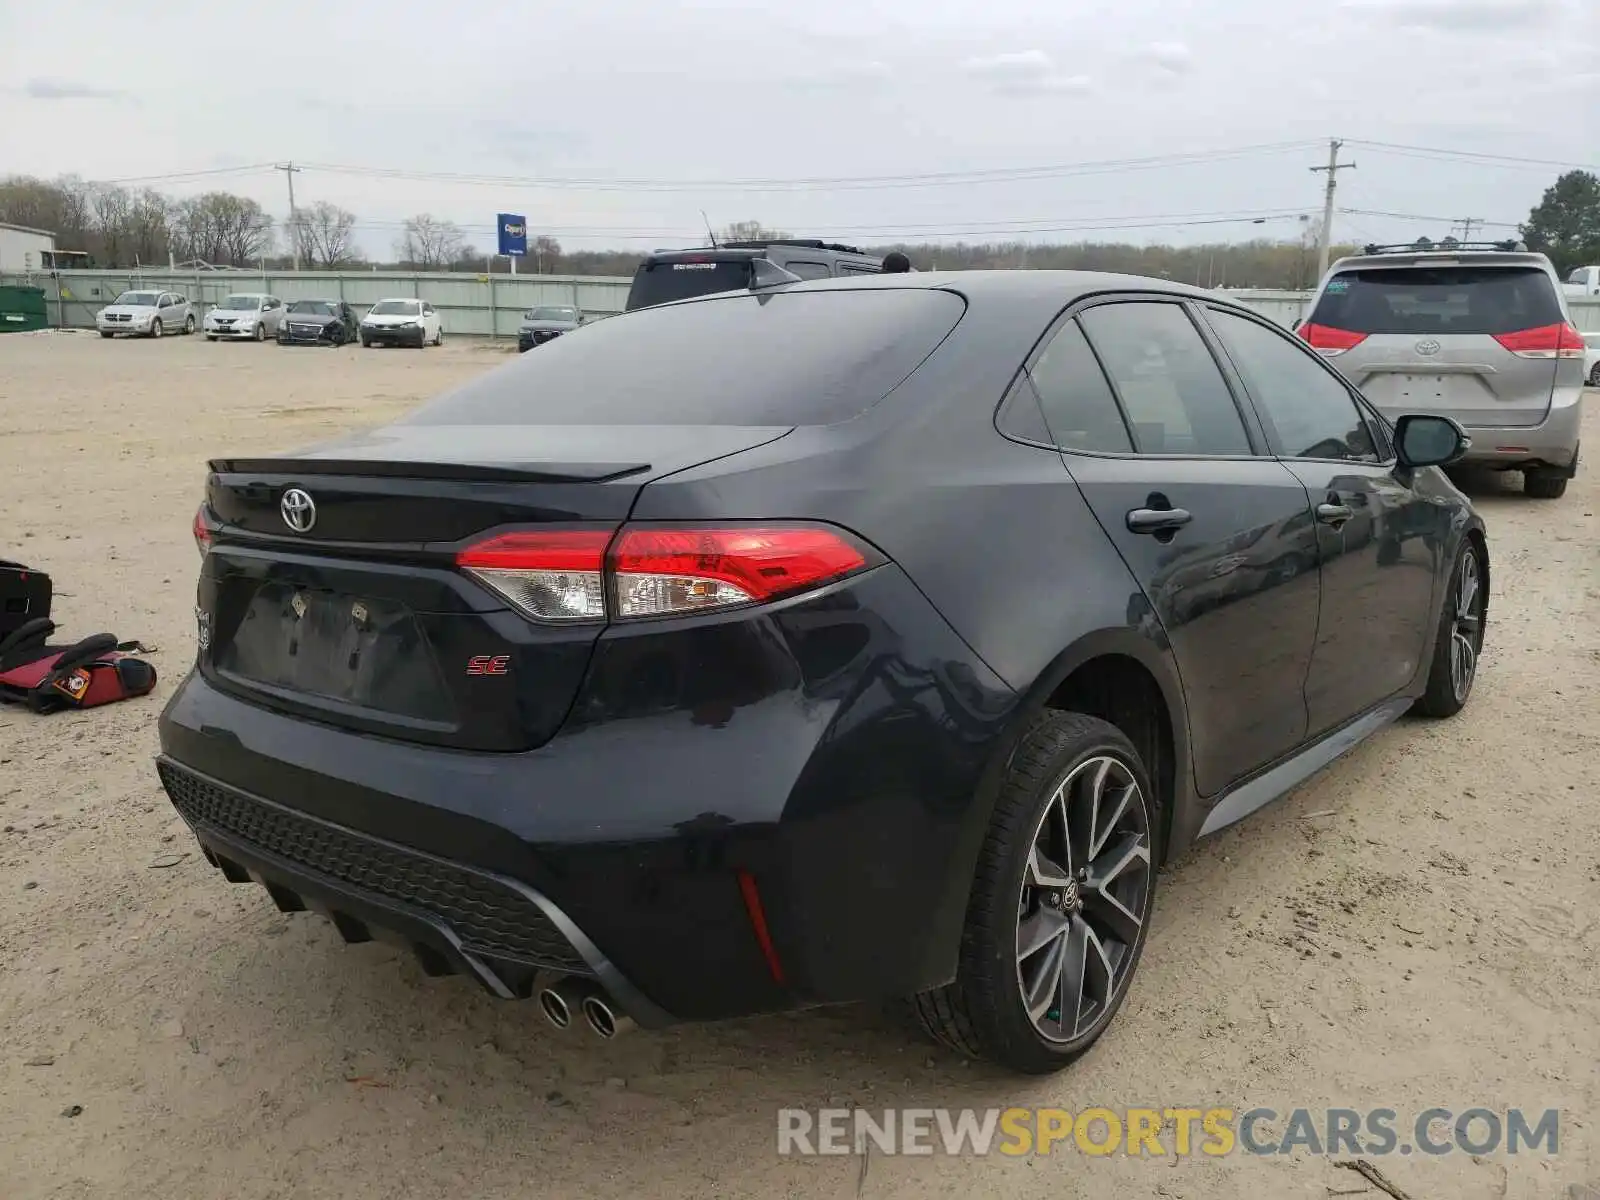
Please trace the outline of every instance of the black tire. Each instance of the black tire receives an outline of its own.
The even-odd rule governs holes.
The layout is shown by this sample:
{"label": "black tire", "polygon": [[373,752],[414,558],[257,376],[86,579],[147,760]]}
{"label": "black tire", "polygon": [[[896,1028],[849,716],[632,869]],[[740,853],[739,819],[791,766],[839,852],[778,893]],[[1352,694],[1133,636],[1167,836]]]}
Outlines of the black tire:
{"label": "black tire", "polygon": [[[1470,537],[1464,539],[1452,572],[1439,617],[1439,625],[1426,691],[1414,704],[1412,711],[1418,715],[1436,718],[1451,718],[1465,707],[1474,685],[1486,629],[1487,603],[1486,573],[1481,552]],[[1458,684],[1455,669],[1459,657],[1466,651],[1470,669],[1466,674],[1464,687]],[[1463,604],[1463,580],[1469,573],[1475,584],[1470,602]],[[1458,645],[1458,639],[1464,640],[1464,647]]]}
{"label": "black tire", "polygon": [[218,335],[210,334],[206,334],[205,336],[208,341],[216,342],[218,339]]}
{"label": "black tire", "polygon": [[1591,387],[1600,388],[1600,363],[1597,363],[1590,373],[1588,382]]}
{"label": "black tire", "polygon": [[264,326],[258,322],[255,327],[254,334],[254,340],[258,343],[264,342],[266,336]]}
{"label": "black tire", "polygon": [[100,336],[105,339],[111,339],[116,335],[112,332],[100,331]]}
{"label": "black tire", "polygon": [[361,344],[363,348],[371,348],[373,344],[371,339],[366,337],[362,337]]}
{"label": "black tire", "polygon": [[1526,496],[1537,499],[1557,499],[1563,496],[1567,488],[1569,477],[1564,471],[1547,468],[1535,468],[1524,471],[1523,491]]}
{"label": "black tire", "polygon": [[182,329],[183,335],[191,335],[195,332],[196,324],[194,317],[191,312],[186,318]]}
{"label": "black tire", "polygon": [[164,330],[162,321],[157,317],[152,324],[150,336],[158,339],[164,336]]}
{"label": "black tire", "polygon": [[442,346],[444,337],[442,326],[442,324],[437,332],[432,344],[436,347]]}
{"label": "black tire", "polygon": [[[1111,1023],[1126,994],[1145,942],[1155,894],[1160,815],[1147,770],[1129,739],[1110,723],[1080,713],[1043,713],[1019,745],[1004,780],[977,863],[954,982],[911,998],[908,1007],[923,1031],[952,1050],[1028,1075],[1059,1071],[1087,1050]],[[1070,1029],[1062,993],[1050,977],[1071,975],[1061,965],[1077,955],[1083,966]],[[1124,940],[1096,931],[1112,911],[1106,898],[1114,893],[1119,913],[1133,914],[1138,928]],[[1091,809],[1111,825],[1094,848],[1085,829]],[[1090,870],[1120,855],[1122,863],[1091,884]],[[1091,965],[1102,984],[1099,997],[1087,997],[1084,991]],[[1030,952],[1020,946],[1026,930],[1049,930]],[[1031,1014],[1024,989],[1031,986],[1044,1007]],[[1085,998],[1093,1003],[1090,1016],[1079,1022]],[[1035,885],[1041,874],[1054,882]],[[1107,781],[1119,790],[1110,798]],[[1057,806],[1058,793],[1070,796]]]}

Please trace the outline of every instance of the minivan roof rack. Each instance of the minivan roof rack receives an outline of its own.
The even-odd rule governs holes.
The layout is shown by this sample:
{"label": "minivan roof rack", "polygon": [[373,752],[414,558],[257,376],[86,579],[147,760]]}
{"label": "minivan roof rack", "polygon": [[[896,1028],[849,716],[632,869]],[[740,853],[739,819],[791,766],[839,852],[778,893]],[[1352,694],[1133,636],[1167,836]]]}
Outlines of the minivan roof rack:
{"label": "minivan roof rack", "polygon": [[1363,254],[1373,255],[1391,253],[1424,253],[1435,252],[1446,253],[1471,250],[1480,251],[1527,252],[1527,244],[1515,239],[1494,241],[1466,242],[1449,236],[1436,243],[1423,236],[1410,244],[1368,244],[1363,247]]}

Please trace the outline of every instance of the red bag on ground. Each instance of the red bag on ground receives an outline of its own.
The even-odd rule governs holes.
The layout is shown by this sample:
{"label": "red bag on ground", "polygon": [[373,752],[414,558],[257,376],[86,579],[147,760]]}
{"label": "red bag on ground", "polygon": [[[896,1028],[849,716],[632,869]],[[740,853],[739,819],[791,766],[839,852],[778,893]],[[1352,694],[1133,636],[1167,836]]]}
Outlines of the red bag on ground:
{"label": "red bag on ground", "polygon": [[148,649],[136,641],[119,643],[113,634],[99,633],[71,645],[49,644],[48,639],[56,627],[49,619],[39,618],[28,622],[0,640],[0,700],[23,705],[40,714],[68,708],[90,708],[148,694],[156,686],[157,676],[153,666],[129,653]]}

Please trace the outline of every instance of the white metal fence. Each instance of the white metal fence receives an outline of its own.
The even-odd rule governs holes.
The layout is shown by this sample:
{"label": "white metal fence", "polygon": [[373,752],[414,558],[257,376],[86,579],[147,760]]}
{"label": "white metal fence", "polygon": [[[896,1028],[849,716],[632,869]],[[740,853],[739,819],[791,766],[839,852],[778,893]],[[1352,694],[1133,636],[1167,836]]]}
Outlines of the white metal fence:
{"label": "white metal fence", "polygon": [[[95,312],[122,291],[134,288],[178,291],[203,308],[235,292],[265,292],[287,300],[327,298],[346,300],[360,313],[380,299],[400,296],[424,298],[440,309],[447,333],[499,337],[515,336],[522,311],[543,304],[575,305],[592,317],[622,312],[631,280],[626,277],[387,272],[111,271],[62,271],[57,275],[0,275],[0,284],[28,284],[44,287],[50,323],[61,327],[93,328]],[[1219,292],[1287,327],[1301,317],[1310,292],[1245,289]],[[1600,298],[1568,300],[1577,326],[1583,331],[1600,331]]]}

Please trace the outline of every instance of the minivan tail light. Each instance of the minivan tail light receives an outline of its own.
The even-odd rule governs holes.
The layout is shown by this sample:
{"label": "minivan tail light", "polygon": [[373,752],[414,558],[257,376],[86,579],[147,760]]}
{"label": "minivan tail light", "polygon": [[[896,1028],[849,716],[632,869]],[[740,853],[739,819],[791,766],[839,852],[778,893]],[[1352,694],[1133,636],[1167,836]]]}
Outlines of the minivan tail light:
{"label": "minivan tail light", "polygon": [[1563,322],[1530,329],[1494,335],[1495,340],[1504,348],[1520,357],[1535,359],[1583,359],[1585,350],[1582,334],[1569,323]]}
{"label": "minivan tail light", "polygon": [[606,614],[604,592],[604,553],[612,535],[609,529],[588,530],[514,531],[491,536],[456,553],[456,564],[522,612],[539,621],[566,623],[604,620]]}
{"label": "minivan tail light", "polygon": [[1367,339],[1367,334],[1345,330],[1329,326],[1308,323],[1302,325],[1297,332],[1306,343],[1327,357],[1332,357],[1354,348]]}
{"label": "minivan tail light", "polygon": [[768,601],[819,587],[878,563],[876,554],[839,531],[816,525],[728,525],[696,527],[631,526],[624,529],[610,555],[616,616],[620,619],[687,614]]}

